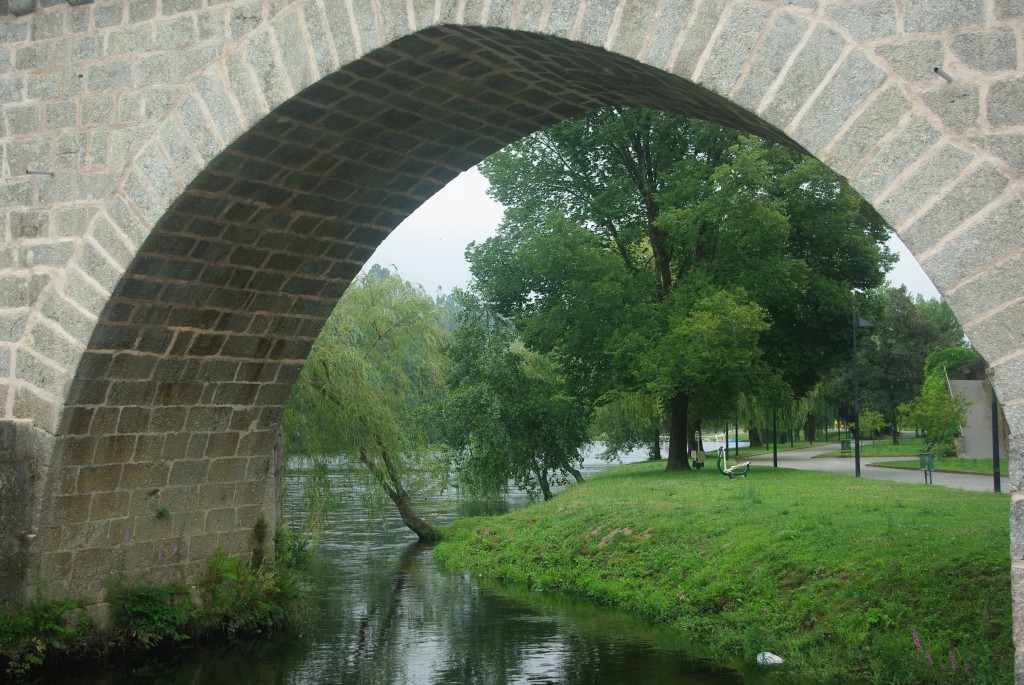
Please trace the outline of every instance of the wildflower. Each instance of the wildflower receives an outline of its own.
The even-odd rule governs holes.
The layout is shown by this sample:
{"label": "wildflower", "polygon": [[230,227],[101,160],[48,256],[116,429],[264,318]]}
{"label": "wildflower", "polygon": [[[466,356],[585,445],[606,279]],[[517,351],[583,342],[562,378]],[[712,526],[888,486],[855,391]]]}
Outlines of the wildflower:
{"label": "wildflower", "polygon": [[920,641],[918,632],[917,632],[916,628],[912,629],[912,634],[915,646],[919,651],[923,651],[922,649],[922,645]]}
{"label": "wildflower", "polygon": [[952,647],[949,652],[949,656],[952,670],[955,671],[957,670],[957,666],[955,654]]}
{"label": "wildflower", "polygon": [[925,652],[925,658],[930,665],[934,666],[934,662],[930,653],[931,652]]}
{"label": "wildflower", "polygon": [[123,542],[124,545],[128,545],[131,537],[130,530],[126,530],[124,535]]}
{"label": "wildflower", "polygon": [[174,556],[178,551],[178,545],[174,545],[170,553],[170,556]]}

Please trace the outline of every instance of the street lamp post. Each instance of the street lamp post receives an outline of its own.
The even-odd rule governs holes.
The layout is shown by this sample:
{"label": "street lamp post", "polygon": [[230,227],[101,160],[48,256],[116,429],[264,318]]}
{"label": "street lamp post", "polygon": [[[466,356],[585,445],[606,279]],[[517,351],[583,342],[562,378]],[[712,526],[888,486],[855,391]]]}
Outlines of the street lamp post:
{"label": "street lamp post", "polygon": [[857,316],[856,304],[854,304],[852,310],[853,352],[853,389],[854,399],[854,445],[855,467],[855,477],[861,477],[860,451],[859,436],[860,436],[859,415],[858,359],[857,354],[857,334],[858,328],[868,328],[874,326],[871,323]]}

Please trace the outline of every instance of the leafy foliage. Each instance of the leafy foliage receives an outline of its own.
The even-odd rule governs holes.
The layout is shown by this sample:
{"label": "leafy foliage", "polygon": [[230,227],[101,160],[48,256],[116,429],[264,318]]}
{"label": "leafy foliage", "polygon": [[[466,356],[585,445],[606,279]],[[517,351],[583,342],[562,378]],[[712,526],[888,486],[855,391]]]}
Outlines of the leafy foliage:
{"label": "leafy foliage", "polygon": [[13,677],[23,677],[53,654],[67,651],[90,635],[93,628],[83,614],[71,619],[73,611],[79,607],[79,603],[70,599],[37,600],[19,608],[9,607],[0,614],[0,659],[4,661],[7,675]]}
{"label": "leafy foliage", "polygon": [[132,643],[146,649],[168,642],[178,642],[188,638],[187,628],[190,618],[191,608],[187,593],[183,587],[142,585],[137,587],[120,587],[110,595],[113,606],[113,622],[116,629],[122,631]]}
{"label": "leafy foliage", "polygon": [[928,440],[927,448],[939,458],[949,458],[957,456],[953,439],[960,434],[960,426],[966,421],[967,407],[963,399],[950,393],[946,384],[944,376],[932,374],[927,380],[919,396],[901,406],[900,410],[907,424],[925,432]]}
{"label": "leafy foliage", "polygon": [[[850,344],[845,332],[854,289],[878,286],[892,257],[883,246],[889,228],[849,187],[817,161],[716,125],[652,110],[608,108],[589,112],[520,141],[488,159],[481,167],[491,183],[491,194],[508,208],[497,236],[467,250],[477,290],[488,309],[514,323],[527,347],[554,356],[576,393],[596,401],[625,391],[655,394],[668,411],[670,433],[669,468],[677,467],[699,420],[718,418],[725,407],[734,408],[740,389],[766,384],[769,376],[784,382],[799,394],[807,390]],[[730,354],[697,352],[701,335],[726,343]],[[734,340],[711,323],[714,317],[737,323]],[[755,352],[748,354],[738,339],[753,340]],[[690,325],[704,330],[694,337],[682,331]],[[673,342],[689,346],[673,356]]]}
{"label": "leafy foliage", "polygon": [[201,585],[204,599],[199,619],[201,632],[221,632],[230,641],[242,641],[265,637],[289,625],[292,607],[299,604],[302,596],[302,587],[298,577],[286,568],[272,569],[264,566],[256,567],[243,557],[226,555],[220,551],[208,561],[208,573]]}
{"label": "leafy foliage", "polygon": [[891,426],[894,442],[899,441],[899,406],[920,394],[924,379],[924,362],[929,354],[944,345],[944,334],[933,318],[920,312],[917,301],[910,297],[905,287],[898,288],[882,288],[872,293],[868,310],[874,310],[876,317],[870,336],[863,341],[859,368],[861,372],[861,391],[866,405],[881,412],[887,424]]}
{"label": "leafy foliage", "polygon": [[640,448],[648,449],[650,460],[662,459],[661,448],[664,425],[664,414],[658,401],[653,395],[640,391],[613,391],[605,395],[604,402],[595,409],[594,428],[598,436],[604,443],[604,451],[600,456],[605,459],[613,459],[619,455]]}
{"label": "leafy foliage", "polygon": [[451,351],[453,366],[449,378],[450,391],[445,409],[445,436],[449,445],[455,449],[459,483],[462,490],[476,497],[488,498],[504,494],[510,480],[523,490],[541,493],[545,499],[551,498],[551,485],[567,482],[569,477],[581,480],[578,468],[582,460],[580,448],[589,441],[590,406],[574,395],[549,358],[526,349],[516,341],[514,329],[506,321],[490,316],[476,299],[466,293],[459,293],[462,308],[461,325],[455,332]]}
{"label": "leafy foliage", "polygon": [[288,452],[308,455],[313,461],[311,484],[320,507],[330,494],[329,459],[334,456],[360,466],[371,482],[397,506],[407,524],[422,540],[435,537],[431,526],[415,515],[413,501],[418,492],[437,487],[444,464],[438,457],[434,407],[444,393],[445,347],[449,333],[441,326],[437,309],[426,294],[393,274],[386,273],[367,276],[351,286],[327,321],[310,354],[285,409],[283,421]]}

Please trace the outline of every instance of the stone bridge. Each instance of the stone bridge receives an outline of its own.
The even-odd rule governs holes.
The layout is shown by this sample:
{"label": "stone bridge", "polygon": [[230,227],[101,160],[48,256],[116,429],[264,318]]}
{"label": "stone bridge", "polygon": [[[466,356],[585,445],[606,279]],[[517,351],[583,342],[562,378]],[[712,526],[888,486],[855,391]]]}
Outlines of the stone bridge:
{"label": "stone bridge", "polygon": [[[0,416],[0,587],[5,597],[73,594],[98,600],[116,566],[134,577],[160,578],[199,571],[216,548],[243,552],[259,517],[274,526],[280,467],[275,441],[284,401],[322,324],[346,286],[390,230],[455,175],[521,136],[587,109],[612,103],[657,107],[718,121],[807,151],[847,178],[892,224],[946,298],[992,372],[1011,430],[1011,541],[1016,605],[1024,606],[1024,352],[1024,4],[1013,0],[97,0],[0,0]],[[1024,683],[1024,630],[1018,629],[1018,683]]]}

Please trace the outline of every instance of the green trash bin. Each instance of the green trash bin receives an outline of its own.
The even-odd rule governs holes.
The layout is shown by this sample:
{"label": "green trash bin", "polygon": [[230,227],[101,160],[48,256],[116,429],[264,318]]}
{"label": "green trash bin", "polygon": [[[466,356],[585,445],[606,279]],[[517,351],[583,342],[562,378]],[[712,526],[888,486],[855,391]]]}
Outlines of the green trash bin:
{"label": "green trash bin", "polygon": [[934,470],[934,455],[931,453],[921,453],[919,456],[919,468],[924,472],[926,484],[932,484],[932,474]]}

